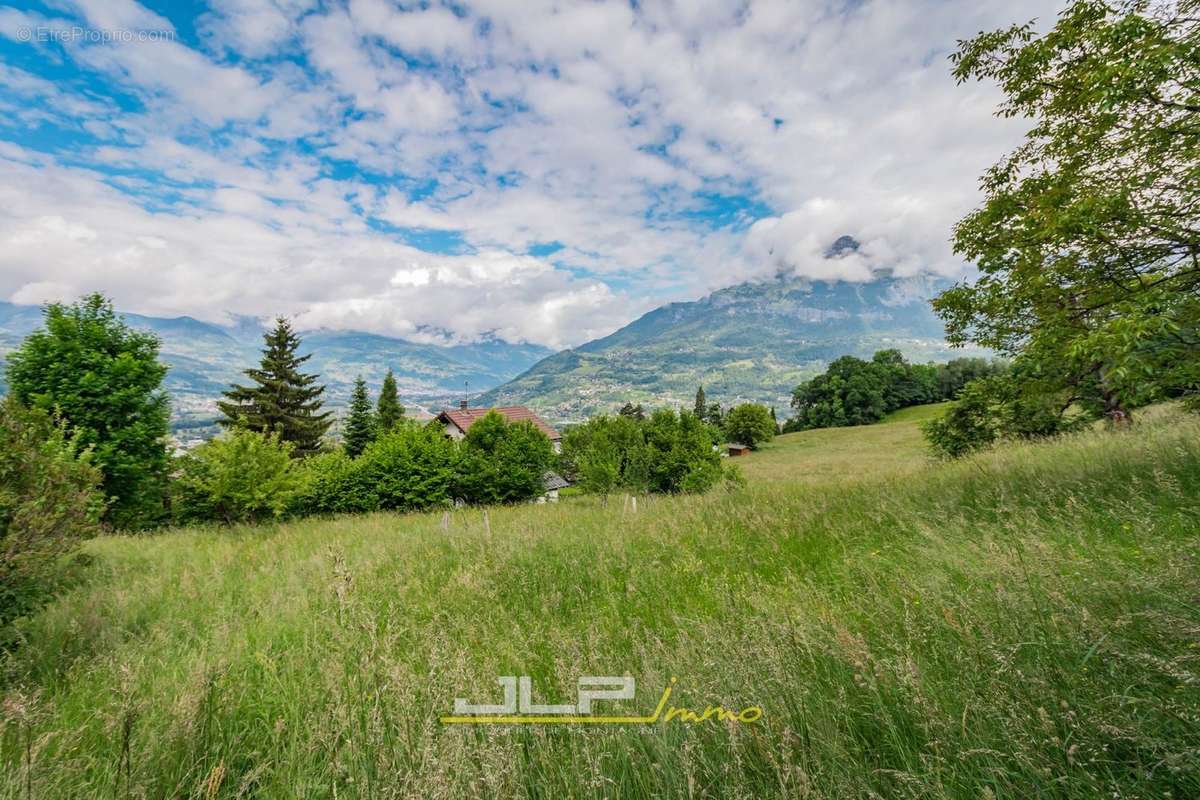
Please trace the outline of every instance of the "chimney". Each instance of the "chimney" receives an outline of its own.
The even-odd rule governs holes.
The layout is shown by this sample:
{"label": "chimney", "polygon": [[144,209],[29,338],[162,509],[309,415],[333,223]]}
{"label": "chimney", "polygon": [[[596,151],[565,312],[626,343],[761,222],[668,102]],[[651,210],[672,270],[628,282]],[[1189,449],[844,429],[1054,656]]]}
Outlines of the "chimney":
{"label": "chimney", "polygon": [[466,411],[468,408],[468,402],[465,398],[460,401],[459,407],[461,411]]}

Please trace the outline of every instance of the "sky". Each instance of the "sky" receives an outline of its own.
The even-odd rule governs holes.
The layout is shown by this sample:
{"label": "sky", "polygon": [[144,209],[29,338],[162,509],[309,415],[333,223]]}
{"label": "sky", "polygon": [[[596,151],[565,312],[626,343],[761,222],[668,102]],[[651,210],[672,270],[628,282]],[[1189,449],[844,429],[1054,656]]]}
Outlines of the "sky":
{"label": "sky", "polygon": [[[399,3],[388,0],[185,0],[48,0],[0,7],[0,299],[23,304],[67,300],[100,289],[125,311],[224,322],[238,315],[293,317],[301,328],[357,329],[429,342],[467,342],[490,338],[562,348],[602,336],[665,302],[693,299],[722,286],[784,274],[823,280],[868,281],[876,269],[959,276],[968,270],[948,245],[953,222],[979,203],[978,175],[1021,140],[1024,122],[995,118],[999,90],[987,84],[955,84],[948,59],[959,39],[1022,21],[1052,22],[1057,4],[1024,0],[767,0],[663,2],[552,2],[529,0]],[[843,233],[861,242],[859,251],[829,260],[826,250]]]}

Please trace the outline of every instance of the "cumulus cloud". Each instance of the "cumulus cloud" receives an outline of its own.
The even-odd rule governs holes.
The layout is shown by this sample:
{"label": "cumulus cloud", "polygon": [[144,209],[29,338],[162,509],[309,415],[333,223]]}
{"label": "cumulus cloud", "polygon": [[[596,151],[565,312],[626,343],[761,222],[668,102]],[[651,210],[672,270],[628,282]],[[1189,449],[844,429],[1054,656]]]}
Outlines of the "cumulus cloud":
{"label": "cumulus cloud", "polygon": [[[132,311],[200,315],[292,313],[303,325],[360,328],[404,336],[459,340],[491,335],[558,346],[604,334],[655,305],[744,280],[791,272],[822,280],[868,280],[882,268],[903,276],[964,271],[948,246],[951,225],[978,200],[975,176],[1017,142],[1023,124],[992,118],[998,97],[989,86],[954,86],[946,58],[959,38],[1034,17],[1052,18],[1056,2],[944,3],[933,0],[715,0],[657,3],[474,0],[416,5],[377,0],[322,4],[307,0],[210,0],[207,9],[169,41],[21,43],[18,27],[44,19],[0,11],[0,112],[0,295],[33,302],[102,287]],[[63,0],[46,24],[176,31],[176,23],[130,0]],[[858,250],[827,259],[828,246],[843,233],[860,241]]]}
{"label": "cumulus cloud", "polygon": [[218,196],[215,209],[180,215],[153,213],[128,202],[122,193],[70,168],[38,166],[0,157],[0,294],[15,302],[38,303],[69,298],[102,288],[124,308],[156,315],[188,314],[220,322],[231,314],[263,316],[278,313],[292,315],[302,327],[361,328],[422,341],[455,342],[491,337],[561,346],[606,333],[624,320],[632,300],[594,279],[578,278],[539,259],[494,250],[462,255],[435,255],[368,231],[341,232],[335,227],[311,226],[302,214],[286,225],[256,220],[240,194],[227,202]]}

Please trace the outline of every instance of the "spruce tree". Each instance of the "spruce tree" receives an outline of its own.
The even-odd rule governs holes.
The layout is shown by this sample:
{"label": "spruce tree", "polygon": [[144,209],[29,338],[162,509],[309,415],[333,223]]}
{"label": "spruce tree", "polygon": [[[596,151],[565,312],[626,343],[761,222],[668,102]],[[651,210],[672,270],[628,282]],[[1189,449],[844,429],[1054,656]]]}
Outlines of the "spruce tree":
{"label": "spruce tree", "polygon": [[706,419],[707,406],[705,393],[702,384],[698,389],[695,396],[694,413],[696,417],[702,421]]}
{"label": "spruce tree", "polygon": [[250,386],[234,385],[223,395],[228,399],[217,403],[225,418],[219,421],[224,426],[242,426],[265,433],[278,432],[281,440],[292,444],[294,456],[308,456],[318,451],[322,437],[331,424],[330,412],[321,412],[324,385],[316,384],[317,375],[301,373],[299,368],[311,355],[298,356],[297,351],[301,341],[286,318],[279,317],[274,329],[264,335],[265,346],[260,368],[244,370],[256,385]]}
{"label": "spruce tree", "polygon": [[373,415],[365,381],[360,377],[356,378],[343,433],[343,443],[346,454],[357,458],[375,437],[376,423]]}
{"label": "spruce tree", "polygon": [[383,382],[378,400],[376,421],[380,432],[386,432],[395,427],[403,417],[405,413],[405,409],[399,402],[397,387],[393,372],[389,369]]}
{"label": "spruce tree", "polygon": [[619,411],[619,415],[632,418],[636,420],[641,421],[645,419],[645,412],[643,407],[640,403],[635,406],[631,402],[627,402]]}

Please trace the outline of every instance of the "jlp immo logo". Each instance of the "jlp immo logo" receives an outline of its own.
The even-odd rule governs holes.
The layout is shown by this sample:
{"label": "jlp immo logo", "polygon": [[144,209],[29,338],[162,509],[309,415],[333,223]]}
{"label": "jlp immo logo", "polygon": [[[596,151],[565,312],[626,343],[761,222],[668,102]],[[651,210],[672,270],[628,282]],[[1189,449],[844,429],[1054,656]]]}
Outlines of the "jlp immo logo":
{"label": "jlp immo logo", "polygon": [[497,704],[473,704],[464,698],[456,698],[452,715],[440,717],[443,724],[646,724],[677,722],[692,724],[714,721],[730,723],[754,723],[762,717],[763,712],[760,706],[749,706],[741,710],[708,704],[702,712],[668,703],[678,681],[674,676],[663,690],[654,711],[648,715],[606,715],[596,712],[596,702],[631,700],[635,699],[636,683],[632,676],[583,676],[578,679],[576,702],[572,704],[542,704],[533,702],[533,684],[531,676],[501,676],[496,681],[503,690],[503,701]]}

